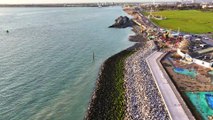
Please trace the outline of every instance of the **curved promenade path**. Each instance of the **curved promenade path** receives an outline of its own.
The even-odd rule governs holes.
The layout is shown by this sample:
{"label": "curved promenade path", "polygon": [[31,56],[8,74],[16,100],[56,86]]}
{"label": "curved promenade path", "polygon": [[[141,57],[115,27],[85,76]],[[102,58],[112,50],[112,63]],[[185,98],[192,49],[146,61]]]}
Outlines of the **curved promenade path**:
{"label": "curved promenade path", "polygon": [[178,98],[170,85],[167,80],[157,61],[160,56],[164,54],[161,52],[154,52],[154,53],[150,55],[150,56],[146,58],[146,60],[155,80],[157,86],[160,92],[168,110],[171,118],[174,120],[189,120],[194,119],[193,116],[189,118],[181,105]]}

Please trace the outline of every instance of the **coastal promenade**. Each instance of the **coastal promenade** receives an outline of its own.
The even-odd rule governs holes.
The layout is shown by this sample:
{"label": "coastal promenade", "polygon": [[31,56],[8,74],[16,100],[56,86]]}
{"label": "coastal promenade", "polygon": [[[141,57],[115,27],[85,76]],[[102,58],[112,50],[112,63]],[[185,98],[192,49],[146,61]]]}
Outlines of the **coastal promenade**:
{"label": "coastal promenade", "polygon": [[171,87],[159,65],[158,64],[157,59],[164,53],[160,52],[154,52],[154,53],[147,57],[146,60],[154,78],[157,86],[164,101],[169,112],[170,116],[173,120],[189,120],[189,119],[186,113],[180,103],[178,98],[175,94],[175,93]]}

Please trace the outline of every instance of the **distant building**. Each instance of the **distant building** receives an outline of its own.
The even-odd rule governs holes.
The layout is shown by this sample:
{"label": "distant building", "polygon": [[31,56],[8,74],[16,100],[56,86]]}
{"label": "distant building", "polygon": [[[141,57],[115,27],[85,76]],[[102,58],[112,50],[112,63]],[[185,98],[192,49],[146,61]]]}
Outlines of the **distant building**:
{"label": "distant building", "polygon": [[213,62],[209,61],[210,62],[202,60],[201,59],[193,58],[188,54],[187,53],[183,53],[180,49],[177,49],[177,53],[184,59],[188,62],[190,63],[194,63],[201,66],[208,68],[213,69]]}
{"label": "distant building", "polygon": [[195,0],[192,0],[192,3],[195,3]]}
{"label": "distant building", "polygon": [[213,9],[213,5],[211,4],[202,4],[202,9],[207,9],[208,8]]}
{"label": "distant building", "polygon": [[183,6],[182,2],[181,4],[178,4],[177,7],[179,8],[183,7]]}
{"label": "distant building", "polygon": [[202,6],[202,10],[203,9],[207,8],[207,4],[203,4]]}
{"label": "distant building", "polygon": [[211,62],[209,62],[202,60],[194,58],[193,57],[193,61],[192,62],[196,64],[207,68],[211,68],[212,70],[213,66],[213,63]]}

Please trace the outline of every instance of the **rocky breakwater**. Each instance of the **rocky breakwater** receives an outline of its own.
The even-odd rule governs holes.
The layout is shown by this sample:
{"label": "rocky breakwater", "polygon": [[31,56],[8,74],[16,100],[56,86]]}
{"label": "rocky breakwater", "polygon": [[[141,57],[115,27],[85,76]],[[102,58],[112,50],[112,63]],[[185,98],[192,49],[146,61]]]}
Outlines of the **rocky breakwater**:
{"label": "rocky breakwater", "polygon": [[85,118],[85,120],[123,120],[125,117],[126,103],[125,98],[124,77],[124,62],[126,58],[135,52],[140,45],[139,44],[135,44],[135,45],[112,56],[105,61],[102,66],[96,83],[96,87],[89,104],[87,112]]}
{"label": "rocky breakwater", "polygon": [[126,16],[122,16],[118,17],[116,20],[115,18],[115,23],[112,25],[108,27],[110,28],[122,28],[131,27],[133,25],[133,21]]}
{"label": "rocky breakwater", "polygon": [[161,97],[148,66],[146,62],[146,57],[150,55],[153,51],[154,42],[152,41],[148,41],[145,46],[136,52],[126,59],[125,64],[125,73],[124,80],[125,90],[126,104],[126,112],[125,119],[128,120],[168,120],[170,119],[167,111]]}

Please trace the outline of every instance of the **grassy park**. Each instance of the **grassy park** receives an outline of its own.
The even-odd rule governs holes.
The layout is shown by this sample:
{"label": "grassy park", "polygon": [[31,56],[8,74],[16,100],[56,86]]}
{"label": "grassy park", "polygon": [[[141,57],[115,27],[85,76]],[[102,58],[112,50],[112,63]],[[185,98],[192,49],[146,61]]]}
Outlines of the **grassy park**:
{"label": "grassy park", "polygon": [[167,11],[163,11],[153,12],[153,15],[158,16],[162,16],[167,18],[164,20],[152,20],[153,22],[162,27],[174,30],[177,30],[179,27],[181,32],[187,32],[199,34],[204,33],[213,32],[213,12],[204,12],[196,10],[177,10],[171,11],[173,10],[169,10]]}

